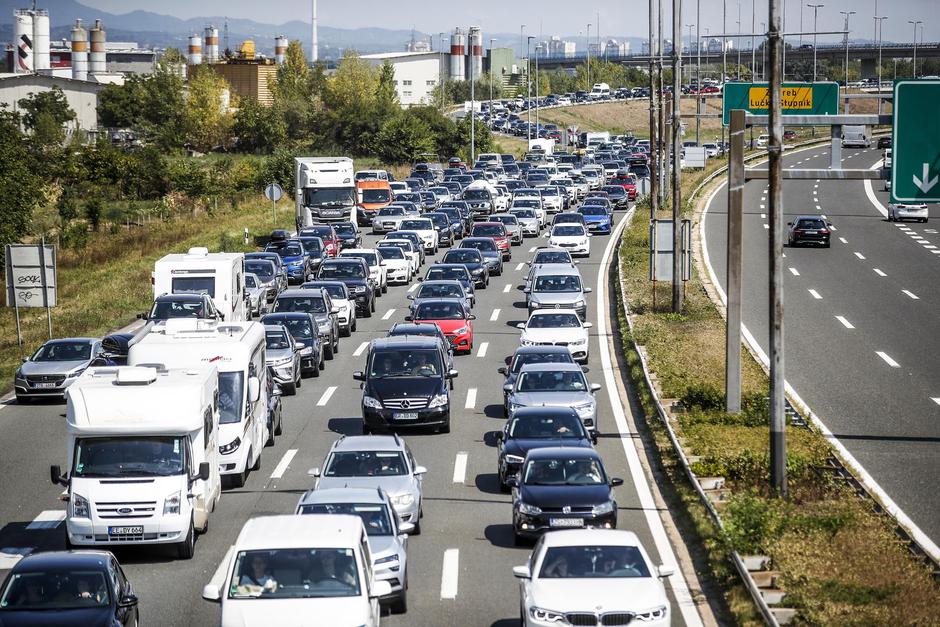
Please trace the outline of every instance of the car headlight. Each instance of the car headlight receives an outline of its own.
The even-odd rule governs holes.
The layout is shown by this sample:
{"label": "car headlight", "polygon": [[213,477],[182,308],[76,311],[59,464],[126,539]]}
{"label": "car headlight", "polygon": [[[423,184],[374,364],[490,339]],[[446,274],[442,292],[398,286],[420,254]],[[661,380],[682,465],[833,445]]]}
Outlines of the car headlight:
{"label": "car headlight", "polygon": [[374,561],[374,565],[376,566],[384,564],[396,563],[399,562],[399,558],[397,554],[394,554],[378,559]]}
{"label": "car headlight", "polygon": [[71,517],[76,518],[89,518],[89,503],[85,498],[77,494],[73,493],[70,503],[71,509]]}
{"label": "car headlight", "polygon": [[355,286],[354,291],[355,289],[355,293],[365,293],[366,291],[366,286]]}
{"label": "car headlight", "polygon": [[520,340],[520,344],[523,346],[531,346],[536,344],[536,342],[532,340],[523,338],[521,339]]}
{"label": "car headlight", "polygon": [[476,268],[472,270],[471,269],[471,274],[474,275],[479,275],[483,274],[484,268],[480,267],[482,268]]}
{"label": "car headlight", "polygon": [[668,615],[668,606],[660,606],[644,612],[639,612],[634,615],[635,620],[643,622],[650,622],[665,619]]}
{"label": "car headlight", "polygon": [[405,507],[409,506],[413,504],[415,500],[414,495],[410,493],[406,493],[391,497],[394,505],[398,506]]}
{"label": "car headlight", "polygon": [[285,367],[291,365],[293,361],[293,357],[288,356],[279,360],[276,360],[269,365],[274,368],[280,368]]}
{"label": "car headlight", "polygon": [[592,402],[588,402],[586,403],[580,404],[573,407],[579,416],[588,416],[594,412],[595,404]]}
{"label": "car headlight", "polygon": [[225,445],[220,446],[219,449],[220,454],[225,455],[233,452],[237,450],[240,446],[241,442],[240,438],[236,437],[233,441]]}
{"label": "car headlight", "polygon": [[15,372],[15,379],[24,379],[24,377],[20,369],[17,369]]}
{"label": "car headlight", "polygon": [[362,402],[365,407],[377,409],[382,409],[382,404],[378,399],[364,394]]}
{"label": "car headlight", "polygon": [[593,515],[601,515],[608,514],[614,511],[614,502],[610,500],[593,507],[592,512]]}
{"label": "car headlight", "polygon": [[177,491],[172,493],[165,499],[163,511],[164,515],[171,514],[180,514],[180,508],[181,492]]}
{"label": "car headlight", "polygon": [[434,396],[430,401],[428,405],[429,408],[434,408],[443,406],[448,404],[449,398],[446,393],[442,393]]}
{"label": "car headlight", "polygon": [[587,341],[586,339],[578,339],[580,340],[576,340],[569,343],[570,345],[579,346],[584,345],[588,342]]}
{"label": "car headlight", "polygon": [[73,371],[66,376],[69,378],[76,378],[80,376],[86,369],[88,367],[84,368],[83,368]]}
{"label": "car headlight", "polygon": [[524,462],[524,457],[516,455],[508,454],[504,458],[505,462],[512,464],[520,464]]}
{"label": "car headlight", "polygon": [[577,300],[573,305],[574,308],[580,308],[586,306],[586,302],[583,300]]}
{"label": "car headlight", "polygon": [[539,515],[543,512],[540,508],[522,501],[517,501],[517,506],[521,514],[535,516]]}
{"label": "car headlight", "polygon": [[453,332],[457,335],[465,334],[469,331],[469,327],[465,325],[457,329]]}

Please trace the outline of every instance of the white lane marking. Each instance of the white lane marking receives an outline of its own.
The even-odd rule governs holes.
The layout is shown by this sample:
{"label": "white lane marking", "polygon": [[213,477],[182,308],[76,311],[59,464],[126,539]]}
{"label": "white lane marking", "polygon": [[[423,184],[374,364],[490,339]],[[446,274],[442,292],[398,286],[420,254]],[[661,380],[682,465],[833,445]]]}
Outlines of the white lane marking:
{"label": "white lane marking", "polygon": [[[870,202],[875,208],[884,218],[888,217],[887,209],[876,197],[870,180],[867,179],[863,181],[866,195]],[[878,162],[869,169],[873,170],[880,169],[883,163],[883,159]]]}
{"label": "white lane marking", "polygon": [[912,234],[909,234],[912,239],[919,241],[927,241],[926,239],[921,236],[914,233],[910,233]]}
{"label": "white lane marking", "polygon": [[[760,204],[760,208],[762,209],[766,209],[766,205],[764,204]],[[762,216],[763,218],[763,213]]]}
{"label": "white lane marking", "polygon": [[936,404],[940,405],[940,397],[931,397],[931,400],[935,402]]}
{"label": "white lane marking", "polygon": [[336,390],[338,386],[329,386],[324,392],[320,398],[317,402],[317,406],[326,406],[332,396]]}
{"label": "white lane marking", "polygon": [[530,248],[528,252],[530,252],[531,253],[536,251],[538,247],[534,246]]}
{"label": "white lane marking", "polygon": [[874,268],[873,271],[878,275],[882,277],[888,276],[883,271],[877,268]]}
{"label": "white lane marking", "polygon": [[501,311],[501,309],[497,308],[495,308],[492,312],[490,317],[490,321],[497,321]]}
{"label": "white lane marking", "polygon": [[821,214],[821,217],[824,219],[828,219],[826,214]]}
{"label": "white lane marking", "polygon": [[930,250],[938,248],[934,245],[924,245],[923,247],[926,249]]}
{"label": "white lane marking", "polygon": [[[637,493],[646,523],[651,532],[661,563],[673,568],[675,573],[669,580],[668,584],[672,589],[684,622],[689,627],[702,627],[702,621],[697,611],[685,578],[678,566],[676,557],[657,510],[657,506],[652,496],[637,450],[633,444],[630,427],[625,414],[624,404],[617,391],[611,355],[607,342],[600,342],[601,368],[609,401],[629,469],[633,486]],[[598,272],[595,290],[598,299],[596,325],[599,338],[606,338],[608,332],[607,313],[607,272]],[[602,258],[600,268],[608,268],[616,241],[635,210],[631,209],[619,224],[616,233],[609,239]],[[713,282],[716,286],[718,281],[713,278]]]}
{"label": "white lane marking", "polygon": [[762,219],[766,219],[766,213],[761,213],[760,216]]}
{"label": "white lane marking", "polygon": [[[821,205],[817,204],[816,205],[816,209],[817,211],[821,210]],[[815,198],[814,200],[816,200]]]}
{"label": "white lane marking", "polygon": [[799,271],[796,268],[792,267],[788,267],[789,271],[795,276],[800,276],[800,275]]}
{"label": "white lane marking", "polygon": [[931,250],[930,252],[934,254],[940,254],[940,250]]}
{"label": "white lane marking", "polygon": [[763,228],[768,229],[769,229],[769,225],[765,223],[764,225],[763,223]]}
{"label": "white lane marking", "polygon": [[353,353],[353,357],[357,357],[361,356],[364,351],[365,351],[369,344],[369,342],[362,342]]}
{"label": "white lane marking", "polygon": [[479,347],[477,354],[477,357],[481,357],[479,358],[485,357],[488,349],[488,342],[482,342]]}
{"label": "white lane marking", "polygon": [[455,548],[451,548],[444,551],[442,568],[440,598],[443,599],[455,599],[458,591],[459,561],[459,549]]}
{"label": "white lane marking", "polygon": [[936,234],[938,231],[935,229],[926,229],[925,228],[924,233],[931,234]]}
{"label": "white lane marking", "polygon": [[504,287],[503,292],[504,293],[508,293],[511,291],[512,285],[510,284],[508,284]]}
{"label": "white lane marking", "polygon": [[461,451],[456,454],[453,475],[453,483],[464,483],[466,473],[468,458],[468,453]]}
{"label": "white lane marking", "polygon": [[915,295],[915,294],[908,290],[902,290],[902,293],[914,300],[918,300],[920,298],[919,297]]}
{"label": "white lane marking", "polygon": [[813,298],[818,300],[822,300],[822,296],[814,289],[808,289],[808,291]]}
{"label": "white lane marking", "polygon": [[901,366],[897,362],[884,352],[882,351],[876,351],[876,354],[887,363],[890,367],[894,368],[898,368]]}
{"label": "white lane marking", "polygon": [[861,260],[865,260],[865,256],[859,252],[857,251],[854,252],[854,253],[857,258]]}
{"label": "white lane marking", "polygon": [[521,271],[525,265],[524,262],[519,262],[515,268],[516,271]]}
{"label": "white lane marking", "polygon": [[382,320],[388,320],[395,314],[396,310],[395,308],[389,310],[383,315]]}
{"label": "white lane marking", "polygon": [[835,318],[847,329],[852,329],[856,328],[844,317],[836,314]]}
{"label": "white lane marking", "polygon": [[814,183],[814,188],[818,188],[819,186],[819,185],[817,182],[815,185]]}
{"label": "white lane marking", "polygon": [[465,409],[473,409],[475,405],[477,392],[477,388],[469,388],[467,392],[467,396],[465,404]]}
{"label": "white lane marking", "polygon": [[66,514],[66,510],[44,510],[33,519],[26,527],[27,530],[54,529],[65,520]]}
{"label": "white lane marking", "polygon": [[270,479],[278,479],[282,478],[292,460],[299,450],[296,449],[288,449],[285,453],[270,475]]}
{"label": "white lane marking", "polygon": [[843,237],[839,237],[839,241],[844,244],[846,244],[848,243],[847,239]]}
{"label": "white lane marking", "polygon": [[409,294],[415,290],[419,287],[420,283],[415,283],[407,290]]}

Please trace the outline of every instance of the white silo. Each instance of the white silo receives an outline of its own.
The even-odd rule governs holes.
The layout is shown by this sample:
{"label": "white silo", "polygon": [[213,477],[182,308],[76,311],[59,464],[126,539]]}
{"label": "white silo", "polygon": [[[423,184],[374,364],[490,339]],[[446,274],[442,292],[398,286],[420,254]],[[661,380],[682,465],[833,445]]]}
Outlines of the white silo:
{"label": "white silo", "polygon": [[283,35],[278,35],[275,40],[275,60],[277,64],[283,64],[286,60],[286,53],[288,45],[288,38]]}
{"label": "white silo", "polygon": [[14,53],[16,58],[13,70],[17,73],[29,73],[34,71],[33,18],[31,12],[24,10],[14,10],[14,43],[16,47]]}
{"label": "white silo", "polygon": [[467,54],[469,65],[467,69],[468,75],[472,70],[472,75],[475,80],[479,79],[483,71],[483,54],[482,35],[479,27],[471,27],[469,32]]}
{"label": "white silo", "polygon": [[81,19],[76,19],[75,23],[71,31],[71,52],[72,78],[79,80],[87,80],[88,70],[88,35],[81,23]]}
{"label": "white silo", "polygon": [[99,74],[107,74],[106,47],[106,32],[101,19],[96,19],[94,25],[90,30],[90,39],[89,74],[93,76]]}
{"label": "white silo", "polygon": [[450,39],[450,80],[455,81],[461,81],[465,80],[465,36],[460,28],[456,28]]}
{"label": "white silo", "polygon": [[189,65],[198,65],[202,63],[202,39],[199,35],[193,34],[188,38],[188,53],[187,58]]}
{"label": "white silo", "polygon": [[33,25],[34,71],[46,70],[50,70],[50,24],[48,11],[38,9],[33,11]]}
{"label": "white silo", "polygon": [[205,28],[204,35],[204,57],[206,62],[211,63],[217,62],[219,59],[219,51],[218,30],[214,25],[210,25]]}

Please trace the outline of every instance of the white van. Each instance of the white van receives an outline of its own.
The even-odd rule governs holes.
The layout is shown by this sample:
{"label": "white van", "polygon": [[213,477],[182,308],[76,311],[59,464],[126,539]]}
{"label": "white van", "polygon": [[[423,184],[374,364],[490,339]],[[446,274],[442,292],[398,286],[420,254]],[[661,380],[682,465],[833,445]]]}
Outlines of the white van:
{"label": "white van", "polygon": [[497,166],[501,165],[501,156],[497,153],[480,153],[477,157],[477,162],[482,162],[488,165]]}
{"label": "white van", "polygon": [[128,365],[158,365],[168,368],[183,368],[213,365],[218,369],[219,411],[219,447],[218,470],[223,476],[228,476],[235,488],[243,485],[249,471],[260,468],[263,446],[273,442],[273,433],[268,426],[267,370],[265,364],[266,335],[260,322],[216,323],[191,319],[172,319],[154,327],[128,349]]}
{"label": "white van", "polygon": [[847,125],[842,127],[842,134],[841,143],[842,147],[870,148],[871,144],[871,137],[867,126],[859,125]]}
{"label": "white van", "polygon": [[155,368],[119,367],[89,368],[66,392],[67,462],[65,474],[59,466],[50,467],[52,482],[67,487],[68,506],[66,515],[67,545],[77,547],[135,544],[176,544],[179,558],[186,559],[193,557],[195,530],[207,531],[209,515],[215,508],[221,492],[218,464],[218,377],[216,368],[209,365],[199,368],[159,370]]}
{"label": "white van", "polygon": [[245,300],[244,257],[243,253],[209,253],[206,247],[194,247],[184,254],[169,254],[155,262],[152,280],[155,298],[163,294],[194,293],[205,293],[211,297],[216,307],[223,315],[225,321],[236,322],[249,319]]}

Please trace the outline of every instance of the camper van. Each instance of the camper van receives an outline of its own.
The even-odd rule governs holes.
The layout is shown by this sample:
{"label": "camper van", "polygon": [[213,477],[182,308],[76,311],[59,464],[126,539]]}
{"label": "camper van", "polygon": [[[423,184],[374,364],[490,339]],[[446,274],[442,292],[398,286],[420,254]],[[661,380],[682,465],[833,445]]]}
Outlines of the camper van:
{"label": "camper van", "polygon": [[212,298],[217,310],[221,312],[226,322],[237,322],[246,320],[248,316],[244,292],[244,256],[240,253],[209,253],[206,247],[194,247],[184,254],[169,254],[155,262],[152,280],[155,298],[164,294],[183,294],[188,293],[207,294]]}
{"label": "camper van", "polygon": [[871,144],[871,136],[869,127],[861,125],[847,125],[842,127],[841,147],[870,148]]}
{"label": "camper van", "polygon": [[219,444],[218,471],[235,487],[243,486],[248,472],[260,467],[263,446],[274,441],[268,423],[268,391],[265,358],[266,339],[263,325],[259,322],[217,323],[194,319],[172,319],[163,324],[153,326],[128,350],[128,365],[154,365],[167,368],[183,368],[213,365],[218,369],[219,409]]}
{"label": "camper van", "polygon": [[139,544],[175,544],[179,558],[188,559],[194,555],[194,532],[207,530],[210,513],[214,510],[221,494],[218,460],[219,410],[217,369],[208,364],[200,368],[166,369],[121,366],[89,368],[68,390],[66,397],[67,465],[64,473],[58,464],[50,468],[52,482],[65,486],[68,504],[66,515],[67,544],[76,547]]}

